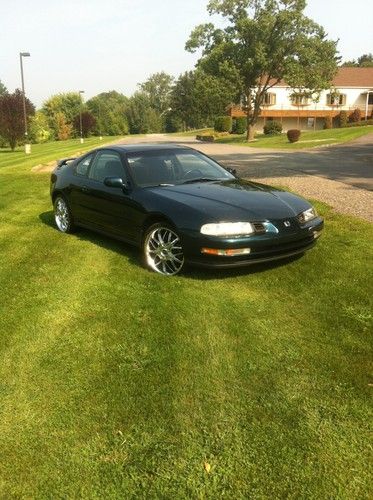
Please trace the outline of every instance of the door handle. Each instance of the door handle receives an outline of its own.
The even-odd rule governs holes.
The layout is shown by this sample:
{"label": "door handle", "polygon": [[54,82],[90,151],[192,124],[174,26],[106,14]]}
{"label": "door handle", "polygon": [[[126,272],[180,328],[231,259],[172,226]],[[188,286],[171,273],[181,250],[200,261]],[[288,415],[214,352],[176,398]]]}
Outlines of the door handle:
{"label": "door handle", "polygon": [[86,193],[90,192],[90,189],[86,186],[82,186],[81,189],[81,191]]}

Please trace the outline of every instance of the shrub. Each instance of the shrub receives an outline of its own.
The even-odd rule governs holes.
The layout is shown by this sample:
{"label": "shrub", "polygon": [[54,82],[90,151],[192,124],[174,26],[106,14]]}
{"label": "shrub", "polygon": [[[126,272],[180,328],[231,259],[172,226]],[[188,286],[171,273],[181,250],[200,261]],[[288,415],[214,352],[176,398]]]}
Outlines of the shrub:
{"label": "shrub", "polygon": [[238,134],[242,134],[246,132],[247,128],[247,118],[245,117],[238,117],[233,121],[232,128],[232,133]]}
{"label": "shrub", "polygon": [[337,117],[337,121],[338,127],[340,127],[342,128],[346,126],[348,122],[348,116],[347,111],[342,110]]}
{"label": "shrub", "polygon": [[278,135],[282,133],[282,124],[276,121],[273,120],[269,120],[263,128],[264,134],[267,135]]}
{"label": "shrub", "polygon": [[365,120],[358,122],[353,122],[346,124],[347,129],[348,128],[353,127],[358,127],[362,126],[373,125],[373,119],[367,119],[369,120]]}
{"label": "shrub", "polygon": [[215,118],[214,129],[215,131],[220,132],[231,132],[232,128],[232,117],[228,116],[219,116]]}
{"label": "shrub", "polygon": [[324,124],[323,128],[325,129],[329,129],[333,128],[333,121],[331,116],[326,116],[324,119]]}
{"label": "shrub", "polygon": [[350,114],[349,118],[349,122],[351,123],[360,122],[361,120],[361,110],[358,108],[357,108]]}
{"label": "shrub", "polygon": [[205,142],[214,142],[215,138],[214,135],[210,134],[211,135],[204,134],[206,135],[202,134],[196,136],[196,139]]}
{"label": "shrub", "polygon": [[293,143],[298,141],[300,137],[301,133],[302,132],[298,129],[291,129],[287,131],[287,137],[289,141],[289,142]]}

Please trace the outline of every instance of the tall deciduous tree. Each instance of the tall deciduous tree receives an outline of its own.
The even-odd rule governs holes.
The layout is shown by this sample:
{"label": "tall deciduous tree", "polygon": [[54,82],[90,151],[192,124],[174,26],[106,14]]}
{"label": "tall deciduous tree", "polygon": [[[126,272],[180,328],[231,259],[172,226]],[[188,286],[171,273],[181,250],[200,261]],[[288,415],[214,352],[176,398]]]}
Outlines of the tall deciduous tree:
{"label": "tall deciduous tree", "polygon": [[327,89],[337,69],[336,42],[328,40],[323,28],[304,15],[306,0],[210,0],[207,7],[210,14],[221,14],[226,22],[226,27],[218,28],[211,23],[197,26],[192,32],[185,49],[192,52],[202,47],[202,55],[198,63],[206,72],[217,75],[225,75],[230,74],[236,77],[236,91],[242,94],[247,114],[247,140],[253,139],[255,126],[267,91],[283,79],[294,89],[302,88],[315,99],[322,89]]}
{"label": "tall deciduous tree", "polygon": [[358,60],[353,60],[347,61],[342,64],[343,67],[373,67],[373,54],[371,53],[367,53],[369,54],[364,54],[357,59]]}
{"label": "tall deciduous tree", "polygon": [[131,134],[156,133],[162,131],[162,120],[157,112],[152,108],[149,96],[143,92],[135,92],[129,100],[129,104],[126,113]]}
{"label": "tall deciduous tree", "polygon": [[126,116],[126,109],[127,111],[129,101],[127,97],[122,94],[115,91],[111,91],[107,92],[104,92],[97,95],[86,102],[87,109],[92,112],[96,119],[96,124],[95,133],[99,135],[120,135],[128,134],[128,124]]}
{"label": "tall deciduous tree", "polygon": [[[80,112],[81,108],[84,110],[84,106],[82,106],[80,94],[76,92],[70,92],[66,93],[62,93],[54,95],[44,102],[42,108],[42,112],[48,117],[49,125],[54,132],[55,136],[61,140],[61,136],[68,138],[71,134],[74,118]],[[68,129],[71,132],[68,134]]]}
{"label": "tall deciduous tree", "polygon": [[1,81],[0,79],[0,95],[2,95],[8,92],[7,91],[7,90],[5,86]]}
{"label": "tall deciduous tree", "polygon": [[[25,129],[23,107],[23,93],[17,88],[14,93],[10,94],[6,92],[0,96],[0,134],[9,144],[12,150],[14,150],[18,141],[21,141],[25,136]],[[26,112],[28,123],[29,123],[30,118],[35,112],[34,106],[27,97],[25,100],[26,106]]]}
{"label": "tall deciduous tree", "polygon": [[174,86],[172,91],[170,104],[172,109],[171,116],[177,117],[183,123],[186,128],[198,128],[212,125],[215,116],[224,114],[228,105],[235,100],[235,90],[233,82],[224,78],[219,78],[210,74],[207,74],[198,68],[197,70],[186,72],[179,77]]}
{"label": "tall deciduous tree", "polygon": [[73,123],[77,136],[80,132],[80,125],[81,125],[83,137],[88,137],[94,128],[96,124],[96,120],[93,114],[89,111],[83,111],[83,112],[75,117]]}
{"label": "tall deciduous tree", "polygon": [[170,99],[172,87],[173,80],[174,80],[172,76],[167,74],[164,72],[159,72],[152,75],[143,83],[139,84],[140,89],[148,96],[151,107],[156,111],[159,116],[166,112],[170,106]]}

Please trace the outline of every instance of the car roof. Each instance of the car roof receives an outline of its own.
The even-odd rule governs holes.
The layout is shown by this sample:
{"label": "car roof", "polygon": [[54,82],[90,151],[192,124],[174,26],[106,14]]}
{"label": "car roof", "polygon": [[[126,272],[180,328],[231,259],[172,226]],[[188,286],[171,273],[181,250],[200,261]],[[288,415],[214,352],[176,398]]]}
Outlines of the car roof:
{"label": "car roof", "polygon": [[118,151],[127,153],[128,152],[139,153],[149,151],[154,151],[186,149],[192,149],[187,146],[177,144],[173,143],[140,143],[138,144],[119,144],[103,146],[102,150],[105,146],[106,148]]}

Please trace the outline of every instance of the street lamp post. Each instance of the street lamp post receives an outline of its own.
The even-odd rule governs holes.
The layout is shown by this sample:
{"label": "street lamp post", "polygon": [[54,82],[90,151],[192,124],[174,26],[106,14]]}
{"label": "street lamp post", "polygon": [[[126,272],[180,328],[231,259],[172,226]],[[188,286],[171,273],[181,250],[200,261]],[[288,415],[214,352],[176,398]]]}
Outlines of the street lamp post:
{"label": "street lamp post", "polygon": [[25,92],[24,80],[23,65],[23,57],[30,57],[30,53],[26,52],[20,52],[20,57],[21,79],[22,86],[23,104],[24,123],[25,131],[25,153],[30,155],[31,151],[31,146],[28,141],[27,117],[26,107]]}
{"label": "street lamp post", "polygon": [[80,98],[80,143],[84,143],[82,127],[82,95],[84,92],[84,90],[80,90],[79,92]]}

